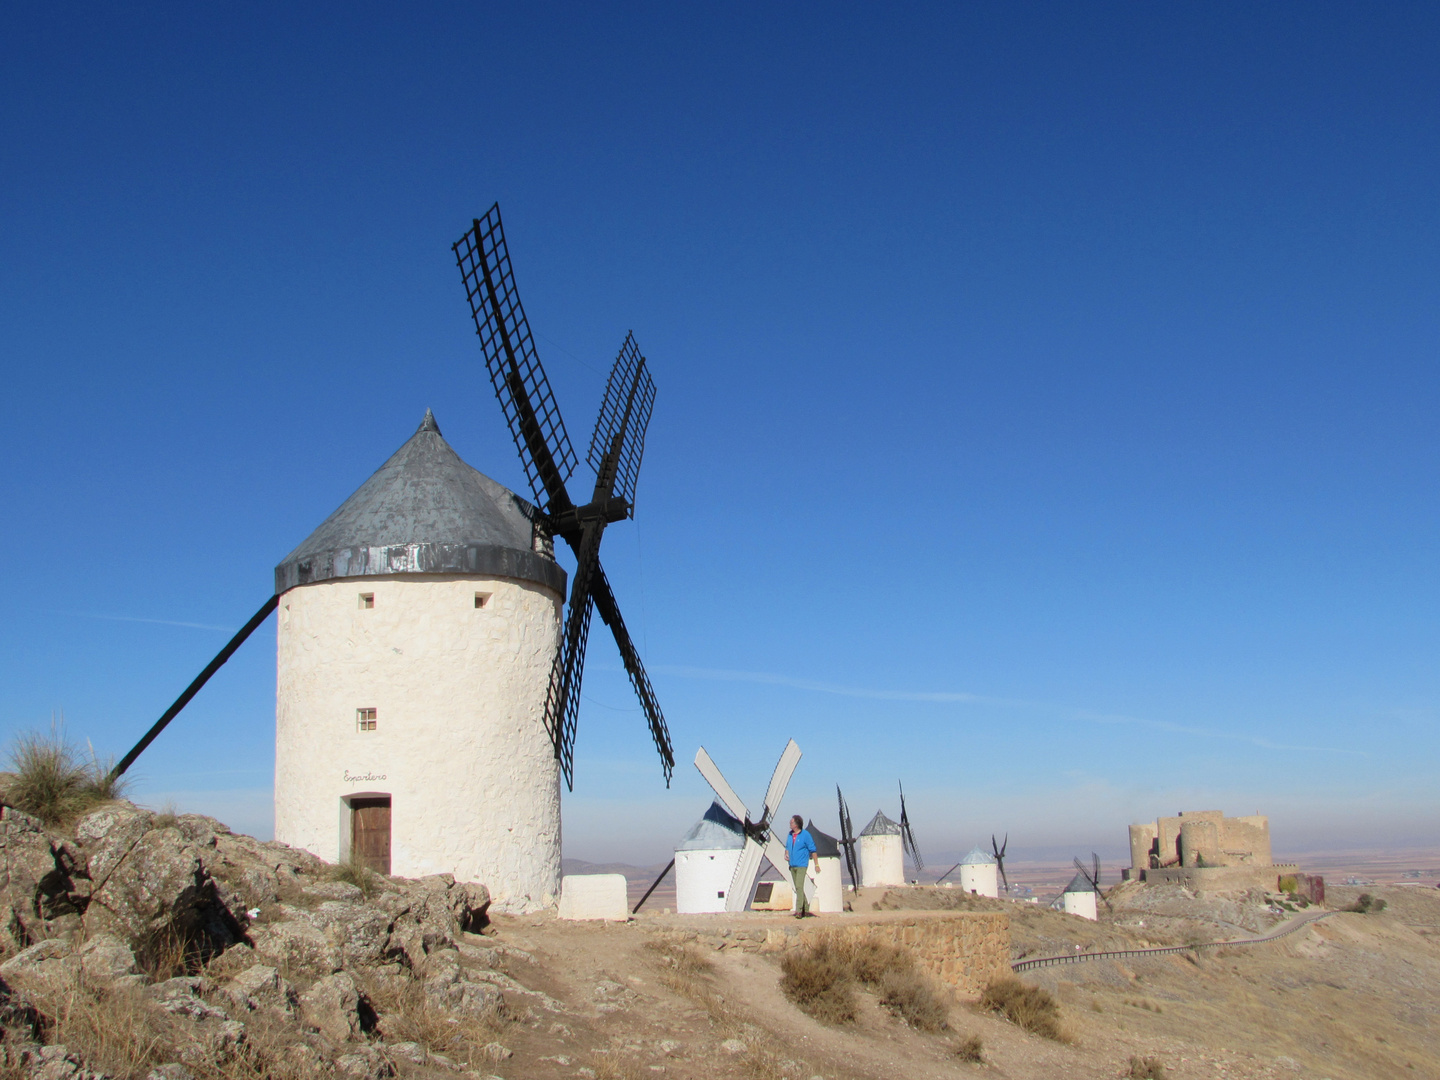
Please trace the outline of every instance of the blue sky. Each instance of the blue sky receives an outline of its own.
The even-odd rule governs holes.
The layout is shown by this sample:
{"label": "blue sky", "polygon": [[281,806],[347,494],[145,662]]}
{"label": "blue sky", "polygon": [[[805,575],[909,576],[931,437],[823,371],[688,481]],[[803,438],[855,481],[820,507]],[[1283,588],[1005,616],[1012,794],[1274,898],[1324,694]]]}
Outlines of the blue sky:
{"label": "blue sky", "polygon": [[[583,444],[623,334],[633,328],[660,386],[633,522],[606,533],[606,565],[670,721],[681,765],[668,792],[610,642],[592,635],[573,794],[566,794],[567,856],[654,862],[707,804],[690,760],[702,742],[745,796],[757,798],[787,737],[806,751],[786,804],[832,827],[837,781],[858,818],[894,805],[903,778],[922,848],[954,852],[1008,829],[1012,854],[1120,849],[1126,823],[1189,807],[1271,815],[1277,850],[1433,843],[1440,820],[1437,656],[1440,279],[1440,17],[1432,6],[1265,5],[605,6],[19,6],[0,14],[0,451],[8,568],[0,601],[0,736],[64,717],[71,736],[122,754],[267,595],[275,565],[410,435],[428,405],[466,461],[522,493],[527,485],[482,368],[449,244],[498,198],[524,302],[572,436]],[[274,684],[273,624],[261,630],[137,765],[136,795],[269,830]]]}

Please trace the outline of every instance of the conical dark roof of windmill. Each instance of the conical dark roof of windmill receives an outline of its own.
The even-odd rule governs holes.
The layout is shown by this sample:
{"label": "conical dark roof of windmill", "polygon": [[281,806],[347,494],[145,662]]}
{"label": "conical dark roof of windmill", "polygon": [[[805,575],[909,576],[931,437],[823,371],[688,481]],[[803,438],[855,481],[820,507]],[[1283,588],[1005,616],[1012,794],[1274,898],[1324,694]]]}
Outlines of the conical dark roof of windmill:
{"label": "conical dark roof of windmill", "polygon": [[1077,873],[1063,891],[1065,893],[1076,893],[1095,892],[1097,891],[1093,883],[1083,873]]}
{"label": "conical dark roof of windmill", "polygon": [[566,574],[548,554],[535,549],[538,512],[530,503],[465,463],[443,437],[429,409],[417,431],[363,484],[275,569],[277,594],[299,585],[333,579],[402,574],[447,574],[511,578],[542,585],[564,595]]}
{"label": "conical dark roof of windmill", "polygon": [[875,815],[861,832],[859,836],[876,835],[901,835],[901,830],[899,824],[891,820],[880,810]]}
{"label": "conical dark roof of windmill", "polygon": [[834,857],[839,857],[840,851],[838,841],[833,837],[823,832],[816,827],[812,820],[806,827],[814,841],[817,856],[821,858]]}

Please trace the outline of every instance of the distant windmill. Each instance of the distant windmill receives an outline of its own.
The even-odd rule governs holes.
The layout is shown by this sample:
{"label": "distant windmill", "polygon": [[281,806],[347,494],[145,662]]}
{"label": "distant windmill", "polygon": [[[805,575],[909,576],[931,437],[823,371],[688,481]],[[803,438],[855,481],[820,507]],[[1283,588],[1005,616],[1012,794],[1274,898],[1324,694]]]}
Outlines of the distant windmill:
{"label": "distant windmill", "polygon": [[1081,877],[1091,886],[1096,894],[1105,904],[1108,911],[1113,911],[1112,905],[1101,889],[1100,881],[1101,875],[1101,864],[1098,854],[1092,852],[1092,866],[1088,870],[1077,857],[1072,860]]}
{"label": "distant windmill", "polygon": [[841,835],[839,843],[843,851],[847,870],[850,877],[852,891],[858,890],[861,881],[856,858],[856,840],[848,806],[837,784],[837,796]]}
{"label": "distant windmill", "polygon": [[543,719],[568,786],[573,791],[573,755],[588,629],[594,607],[611,630],[624,665],[647,719],[668,786],[675,763],[667,726],[598,557],[605,526],[633,516],[635,488],[656,389],[632,334],[627,334],[611,372],[586,459],[597,475],[588,503],[576,505],[565,485],[577,461],[517,293],[497,202],[453,247],[488,370],[546,526],[567,541],[577,560],[561,647],[555,655]]}
{"label": "distant windmill", "polygon": [[924,869],[924,863],[915,841],[906,809],[903,788],[903,784],[900,784],[900,827],[902,843],[905,853],[908,854],[915,866],[917,877]]}
{"label": "distant windmill", "polygon": [[1005,873],[1004,866],[1004,860],[1005,852],[1008,846],[1008,832],[1004,841],[997,847],[992,833],[992,849],[1006,894],[1009,894],[1008,878]]}
{"label": "distant windmill", "polygon": [[793,739],[788,742],[772,775],[758,819],[752,819],[750,812],[728,783],[703,747],[698,750],[694,764],[719,798],[720,803],[742,824],[745,842],[729,888],[726,892],[725,910],[732,912],[745,910],[749,904],[762,858],[767,858],[775,869],[783,873],[788,867],[788,857],[784,845],[773,833],[772,826],[785,790],[801,756],[800,749]]}

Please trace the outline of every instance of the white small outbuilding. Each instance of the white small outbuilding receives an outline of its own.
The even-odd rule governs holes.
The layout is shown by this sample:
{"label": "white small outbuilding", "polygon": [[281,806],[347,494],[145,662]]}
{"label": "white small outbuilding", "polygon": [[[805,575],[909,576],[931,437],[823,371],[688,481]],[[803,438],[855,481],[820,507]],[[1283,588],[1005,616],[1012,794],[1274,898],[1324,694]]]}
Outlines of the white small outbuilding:
{"label": "white small outbuilding", "polygon": [[977,846],[961,860],[959,871],[960,888],[966,892],[994,898],[998,896],[997,864],[993,855]]}
{"label": "white small outbuilding", "polygon": [[806,826],[816,846],[818,870],[815,874],[815,896],[810,900],[815,910],[821,913],[843,913],[844,905],[840,847],[836,839],[818,829],[812,821]]}
{"label": "white small outbuilding", "polygon": [[1097,903],[1097,895],[1094,885],[1082,874],[1077,873],[1065,889],[1061,897],[1061,906],[1063,911],[1095,922],[1098,918]]}
{"label": "white small outbuilding", "polygon": [[904,856],[900,825],[878,811],[859,835],[859,849],[863,887],[869,887],[905,884],[904,869]]}
{"label": "white small outbuilding", "polygon": [[675,865],[678,914],[725,912],[727,895],[745,842],[742,824],[716,800],[675,848]]}

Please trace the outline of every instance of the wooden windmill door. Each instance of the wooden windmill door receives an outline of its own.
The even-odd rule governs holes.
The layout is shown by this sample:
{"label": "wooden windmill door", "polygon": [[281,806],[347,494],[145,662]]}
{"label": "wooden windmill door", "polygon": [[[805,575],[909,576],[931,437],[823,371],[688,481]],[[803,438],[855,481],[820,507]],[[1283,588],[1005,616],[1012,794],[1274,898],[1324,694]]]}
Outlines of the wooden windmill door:
{"label": "wooden windmill door", "polygon": [[391,800],[389,796],[354,798],[350,800],[351,818],[351,861],[384,875],[390,875],[391,827]]}

